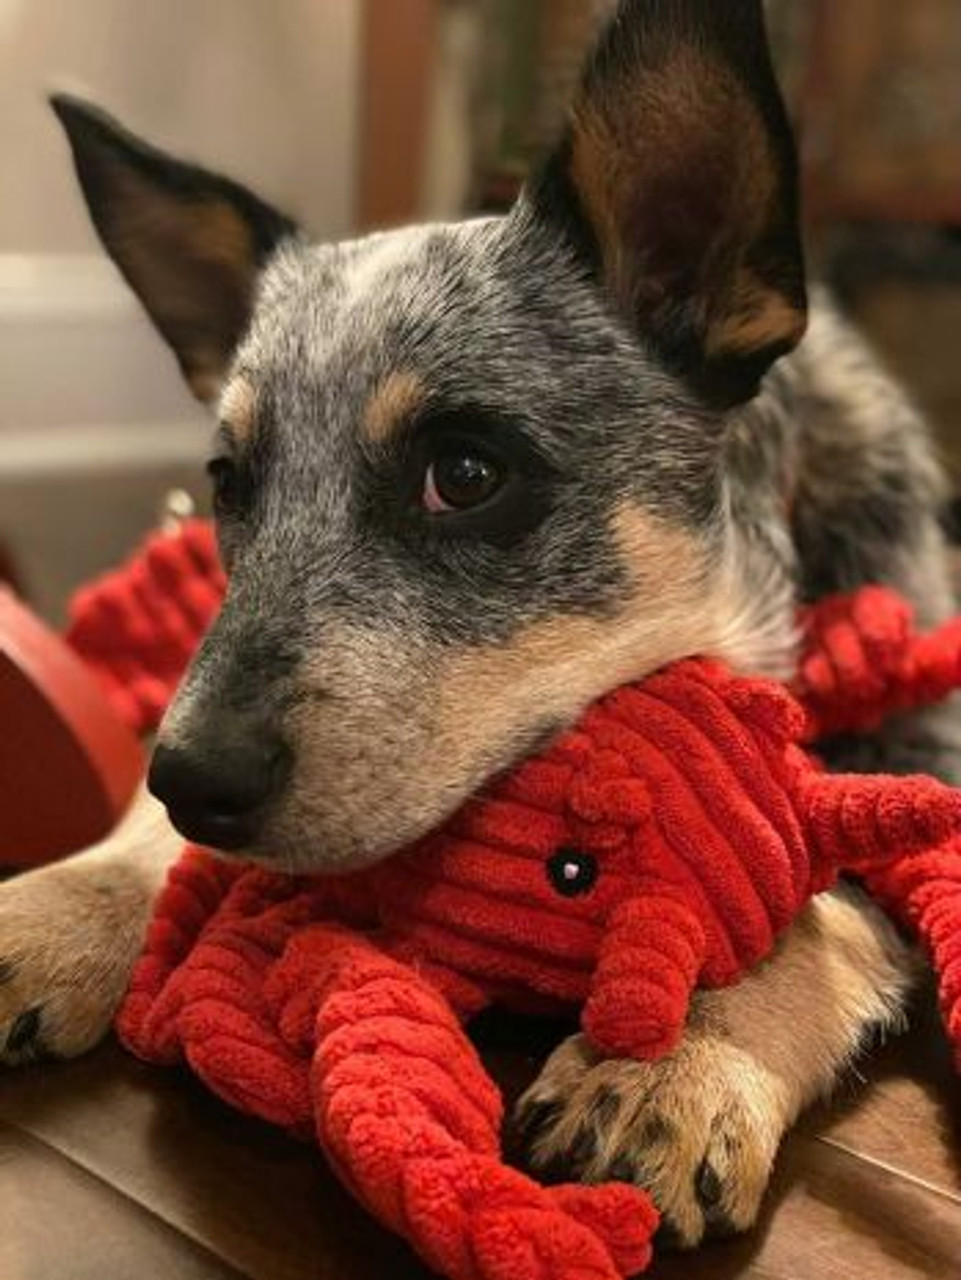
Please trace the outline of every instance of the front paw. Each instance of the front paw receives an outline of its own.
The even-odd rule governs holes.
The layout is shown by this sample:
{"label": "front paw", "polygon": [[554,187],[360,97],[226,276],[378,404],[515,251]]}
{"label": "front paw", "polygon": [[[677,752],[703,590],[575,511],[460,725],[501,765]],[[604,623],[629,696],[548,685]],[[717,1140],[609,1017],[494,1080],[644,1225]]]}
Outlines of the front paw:
{"label": "front paw", "polygon": [[126,986],[142,937],[144,912],[140,899],[122,872],[82,869],[66,864],[21,876],[0,885],[0,1064],[16,1065],[46,1057],[73,1057],[89,1048],[106,1034]]}
{"label": "front paw", "polygon": [[626,1181],[647,1189],[661,1213],[665,1240],[683,1247],[750,1228],[756,1219],[788,1114],[775,1080],[747,1054],[717,1036],[689,1034],[675,1052],[653,1063],[599,1058],[582,1036],[574,1036],[555,1050],[538,1079],[517,1103],[516,1122],[528,1163],[535,1174],[552,1181]]}

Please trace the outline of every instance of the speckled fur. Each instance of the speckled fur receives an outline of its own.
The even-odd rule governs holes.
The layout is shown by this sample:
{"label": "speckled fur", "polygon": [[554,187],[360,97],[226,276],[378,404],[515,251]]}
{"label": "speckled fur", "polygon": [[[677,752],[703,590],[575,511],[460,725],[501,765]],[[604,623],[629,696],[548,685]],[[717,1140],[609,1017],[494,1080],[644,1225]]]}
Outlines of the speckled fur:
{"label": "speckled fur", "polygon": [[[221,526],[232,581],[226,604],[162,729],[168,743],[216,742],[223,715],[239,711],[281,728],[293,745],[297,765],[250,853],[291,868],[331,870],[378,858],[455,807],[473,787],[569,720],[597,693],[694,650],[718,653],[748,671],[790,671],[797,601],[878,578],[900,586],[931,622],[953,609],[938,513],[945,489],[926,427],[905,396],[818,291],[807,337],[739,408],[728,403],[795,334],[802,294],[791,209],[791,146],[763,54],[758,5],[738,0],[624,0],[621,21],[655,37],[609,44],[600,67],[617,73],[579,151],[618,132],[609,118],[629,77],[693,38],[698,57],[667,61],[674,68],[724,56],[711,101],[745,88],[730,119],[748,122],[756,161],[782,167],[747,184],[784,222],[747,273],[724,276],[738,224],[702,279],[691,277],[658,333],[635,326],[665,312],[656,290],[638,291],[624,271],[657,268],[648,255],[618,252],[618,216],[630,208],[589,149],[582,168],[592,183],[590,207],[604,217],[602,261],[617,263],[617,292],[598,287],[596,245],[569,190],[570,137],[547,175],[506,218],[411,229],[337,246],[312,246],[285,221],[230,184],[145,149],[95,112],[60,103],[99,231],[165,334],[202,334],[201,350],[177,350],[187,376],[237,422],[252,495],[244,518]],[[856,898],[823,898],[786,937],[771,960],[739,988],[702,994],[684,1045],[663,1064],[597,1063],[579,1039],[560,1047],[521,1106],[531,1159],[564,1176],[633,1178],[654,1188],[680,1243],[753,1222],[781,1134],[804,1104],[831,1087],[871,1030],[899,1025],[914,966],[890,927]],[[166,828],[153,869],[145,868],[142,839],[123,833],[92,857],[0,887],[0,1043],[10,1061],[39,1049],[76,1053],[104,1032],[162,866],[178,845]],[[477,409],[522,431],[545,465],[528,498],[538,515],[521,539],[462,542],[433,535],[398,496],[406,455],[404,423],[360,431],[370,399],[395,374],[417,389],[416,405]],[[130,229],[110,190],[140,206],[160,183],[165,217],[192,191],[191,218],[225,199],[261,221],[257,263],[242,262],[218,340],[180,262],[160,261],[153,281],[149,245],[126,257]],[[833,744],[834,758],[847,764],[930,769],[961,784],[959,717],[949,707],[866,742]],[[672,100],[651,147],[620,147],[663,176],[677,119],[708,124],[712,149],[733,143],[726,128],[677,89],[676,77],[653,77]],[[129,894],[121,931],[108,905],[86,948],[69,927],[79,885],[103,885],[105,876]],[[232,333],[254,264],[260,272],[245,337],[220,367],[210,362]],[[751,26],[750,66],[740,67],[740,23]],[[699,291],[720,281],[730,315]],[[726,173],[724,163],[694,169],[683,163],[683,177]],[[646,226],[663,230],[674,218],[648,209]],[[85,995],[93,974],[106,996],[93,1007]],[[758,139],[756,110],[769,127],[770,148]],[[192,243],[188,226],[167,243]],[[745,342],[762,346],[744,366]],[[209,226],[192,242],[210,247]]]}
{"label": "speckled fur", "polygon": [[[647,355],[613,317],[569,250],[522,205],[508,218],[418,229],[342,246],[283,245],[265,273],[252,326],[227,377],[227,396],[237,375],[255,387],[258,411],[253,508],[242,527],[224,529],[233,583],[223,612],[161,733],[166,742],[186,742],[216,707],[254,697],[262,708],[274,704],[294,738],[298,772],[253,850],[302,868],[366,860],[438,819],[489,774],[505,765],[615,682],[640,676],[678,652],[719,650],[736,662],[785,669],[790,653],[785,582],[778,607],[744,586],[720,448],[723,423]],[[370,395],[397,368],[411,372],[433,404],[481,404],[489,412],[519,422],[554,468],[549,515],[529,536],[509,548],[433,541],[403,513],[380,477],[396,472],[397,459],[356,429]],[[449,696],[448,671],[495,666],[501,656],[501,714],[481,737],[469,702]],[[573,679],[570,648],[537,649],[537,677],[516,655],[532,629],[593,621]],[[644,558],[622,545],[617,516],[626,509],[661,535],[644,538]],[[454,777],[456,753],[436,751],[453,734],[475,746]],[[676,571],[662,572],[668,554]]]}

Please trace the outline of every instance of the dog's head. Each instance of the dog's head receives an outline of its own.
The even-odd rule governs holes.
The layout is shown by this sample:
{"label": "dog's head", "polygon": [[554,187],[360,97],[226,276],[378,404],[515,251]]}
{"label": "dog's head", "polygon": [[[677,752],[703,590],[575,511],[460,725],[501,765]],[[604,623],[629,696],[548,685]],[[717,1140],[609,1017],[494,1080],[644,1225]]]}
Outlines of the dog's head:
{"label": "dog's head", "polygon": [[98,233],[219,423],[210,467],[229,590],[222,614],[202,648],[161,730],[152,781],[185,835],[295,868],[341,870],[378,859],[440,820],[486,778],[559,729],[600,693],[684,654],[722,649],[733,616],[742,614],[729,552],[722,452],[728,410],[750,399],[769,364],[799,339],[805,313],[792,140],[770,65],[759,1],[629,0],[592,59],[563,138],[507,217],[381,234],[342,245],[312,245],[289,220],[237,185],[153,150],[86,105],[56,99]]}

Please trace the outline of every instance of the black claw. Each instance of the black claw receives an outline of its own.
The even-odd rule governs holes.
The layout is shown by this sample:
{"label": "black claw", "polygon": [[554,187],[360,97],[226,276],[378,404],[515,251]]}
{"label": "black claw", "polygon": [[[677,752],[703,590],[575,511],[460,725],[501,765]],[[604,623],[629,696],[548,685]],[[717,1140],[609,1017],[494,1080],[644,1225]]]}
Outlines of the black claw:
{"label": "black claw", "polygon": [[704,1210],[711,1210],[719,1204],[723,1195],[723,1184],[716,1170],[706,1157],[699,1167],[695,1177],[695,1189],[699,1203]]}
{"label": "black claw", "polygon": [[528,1140],[553,1123],[561,1109],[560,1103],[555,1101],[540,1101],[532,1104],[522,1109],[517,1116],[515,1127],[516,1136],[520,1139]]}
{"label": "black claw", "polygon": [[705,1238],[718,1241],[740,1234],[739,1229],[734,1225],[722,1203],[724,1192],[724,1185],[714,1166],[705,1158],[698,1170],[695,1179],[695,1190],[705,1218]]}
{"label": "black claw", "polygon": [[741,1229],[737,1227],[723,1210],[714,1209],[705,1214],[705,1228],[704,1239],[718,1242],[726,1240],[742,1234]]}
{"label": "black claw", "polygon": [[671,1220],[667,1218],[662,1218],[653,1238],[653,1245],[656,1252],[675,1252],[684,1248],[685,1244],[680,1232]]}
{"label": "black claw", "polygon": [[570,1166],[574,1170],[580,1169],[594,1158],[597,1148],[597,1135],[592,1126],[583,1126],[578,1132],[570,1148],[568,1158]]}
{"label": "black claw", "polygon": [[528,1154],[524,1162],[529,1168],[533,1167],[538,1180],[546,1186],[575,1181],[581,1176],[584,1168],[596,1155],[596,1136],[589,1127],[585,1126],[580,1129],[567,1149],[563,1151],[553,1153],[544,1163],[539,1163]]}
{"label": "black claw", "polygon": [[38,1042],[42,1015],[42,1006],[34,1006],[17,1016],[8,1034],[5,1045],[5,1051],[10,1054],[21,1054],[27,1050],[36,1050]]}
{"label": "black claw", "polygon": [[635,1165],[629,1158],[622,1156],[613,1162],[608,1171],[608,1175],[611,1181],[634,1184],[638,1181],[638,1174]]}

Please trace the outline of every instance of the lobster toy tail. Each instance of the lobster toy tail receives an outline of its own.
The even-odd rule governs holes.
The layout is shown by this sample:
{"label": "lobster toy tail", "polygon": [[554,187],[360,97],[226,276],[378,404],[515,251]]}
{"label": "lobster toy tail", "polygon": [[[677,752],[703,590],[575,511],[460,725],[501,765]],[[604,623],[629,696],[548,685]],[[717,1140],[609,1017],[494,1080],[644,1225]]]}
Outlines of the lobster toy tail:
{"label": "lobster toy tail", "polygon": [[[544,1188],[502,1163],[499,1156],[500,1099],[444,998],[420,974],[378,951],[369,941],[332,926],[312,929],[305,951],[317,990],[317,1047],[311,1070],[318,1136],[344,1182],[385,1222],[407,1238],[435,1270],[453,1280],[616,1280],[645,1268],[658,1216],[646,1194],[628,1185]],[[304,988],[305,966],[297,963],[282,980],[294,994]],[[296,942],[283,962],[289,966],[296,956]]]}
{"label": "lobster toy tail", "polygon": [[826,866],[858,870],[929,850],[961,832],[961,792],[926,776],[892,777],[816,774],[810,779],[803,818]]}

